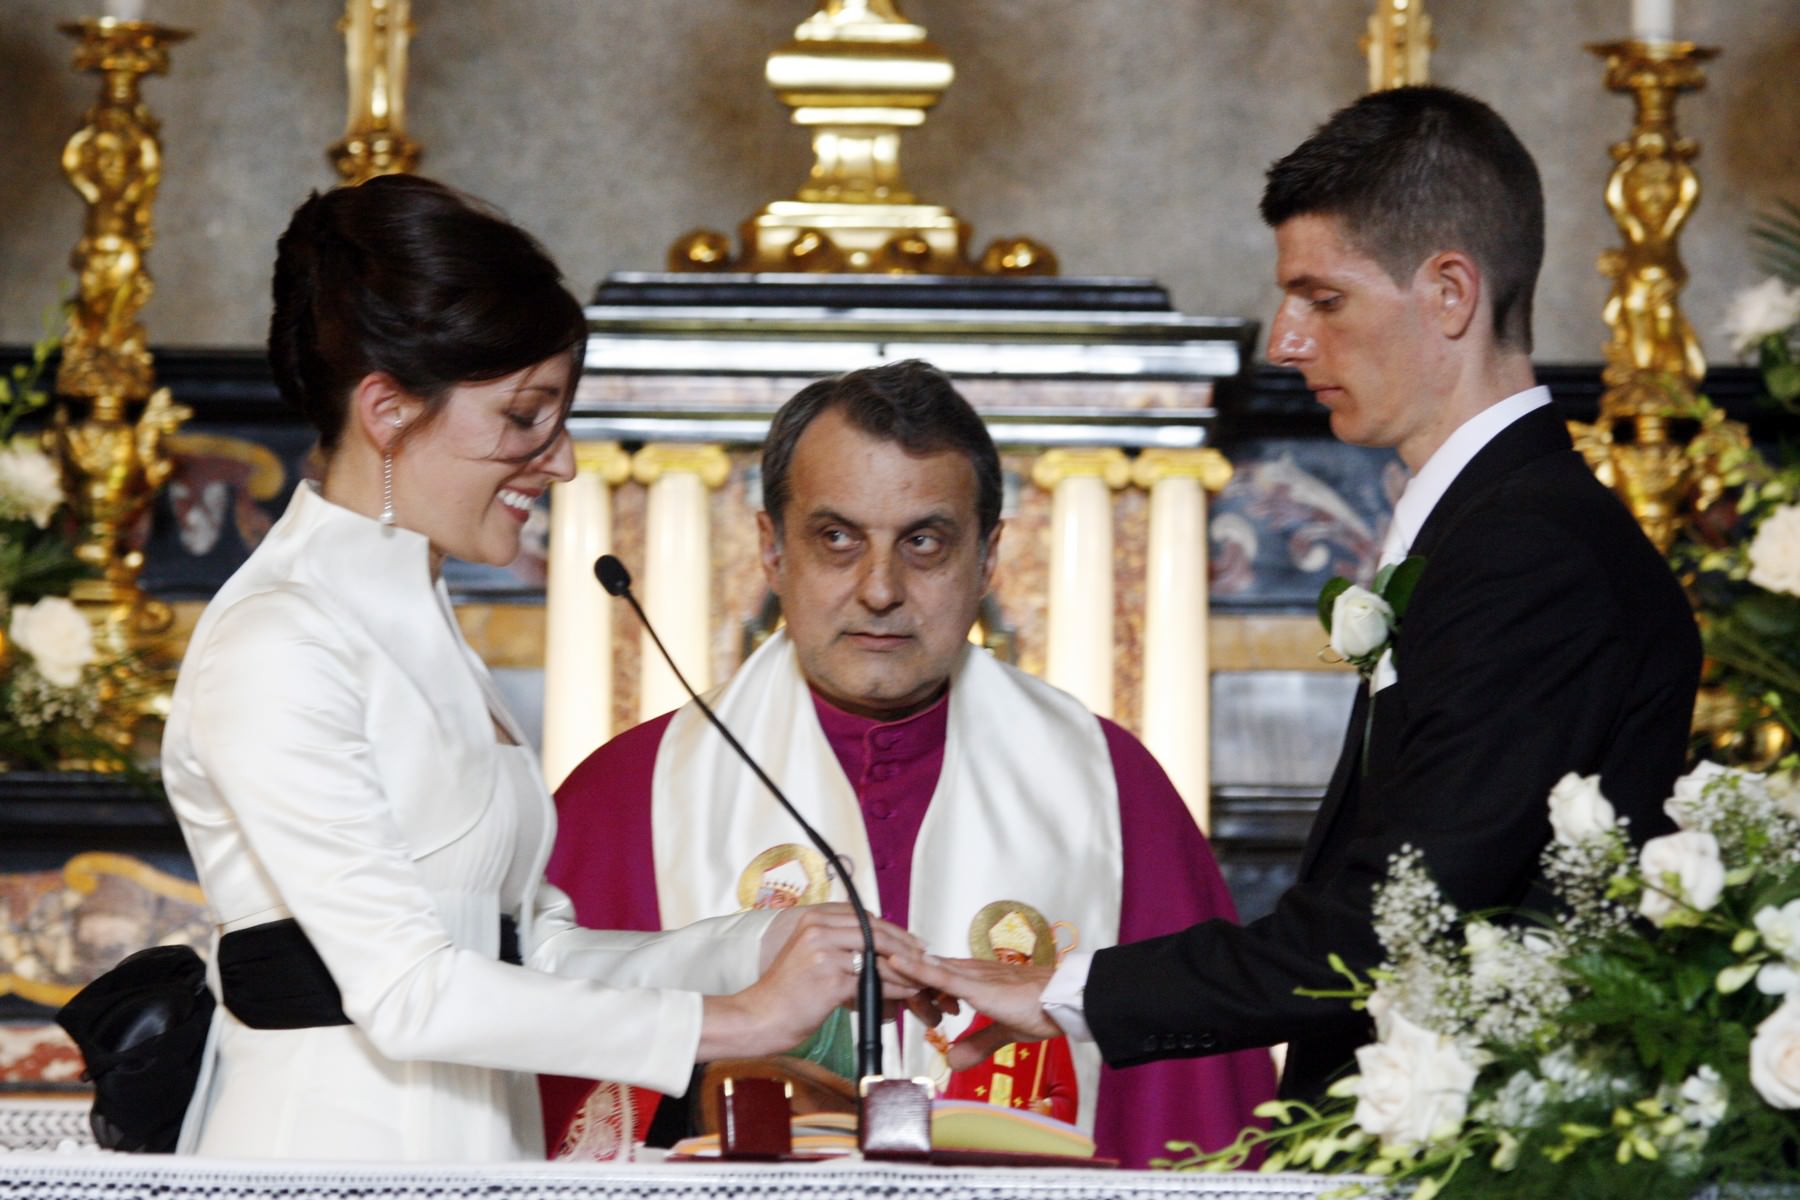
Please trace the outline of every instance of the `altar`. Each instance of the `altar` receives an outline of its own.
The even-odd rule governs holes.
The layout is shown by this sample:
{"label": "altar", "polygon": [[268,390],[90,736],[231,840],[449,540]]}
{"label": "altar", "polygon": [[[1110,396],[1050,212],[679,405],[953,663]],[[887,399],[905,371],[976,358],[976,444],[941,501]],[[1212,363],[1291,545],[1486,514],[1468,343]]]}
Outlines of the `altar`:
{"label": "altar", "polygon": [[1234,1175],[1090,1169],[1044,1170],[917,1167],[869,1163],[790,1166],[777,1164],[584,1166],[517,1164],[498,1167],[411,1166],[253,1165],[223,1161],[23,1154],[10,1156],[0,1174],[0,1198],[24,1200],[417,1200],[624,1200],[717,1200],[722,1197],[754,1197],[769,1200],[1207,1200],[1230,1197],[1286,1197],[1309,1200],[1345,1186],[1345,1178],[1295,1175]]}

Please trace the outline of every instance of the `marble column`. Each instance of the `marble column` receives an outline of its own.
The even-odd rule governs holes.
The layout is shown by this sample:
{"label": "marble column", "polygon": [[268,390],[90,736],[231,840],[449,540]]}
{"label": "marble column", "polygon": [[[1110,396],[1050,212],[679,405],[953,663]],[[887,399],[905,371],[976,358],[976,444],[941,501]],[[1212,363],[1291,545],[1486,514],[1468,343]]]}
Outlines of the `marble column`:
{"label": "marble column", "polygon": [[[715,444],[655,443],[645,446],[632,459],[632,478],[647,487],[644,564],[639,590],[645,610],[683,674],[697,691],[711,687],[710,644],[711,624],[710,491],[724,484],[730,473],[730,462],[723,448]],[[642,638],[639,707],[640,718],[649,719],[685,703],[687,696],[646,633]]]}
{"label": "marble column", "polygon": [[545,696],[542,764],[547,785],[553,790],[586,755],[612,735],[612,624],[615,601],[603,592],[593,574],[593,562],[612,547],[611,488],[630,477],[630,458],[615,441],[576,444],[577,476],[551,488],[545,616]]}
{"label": "marble column", "polygon": [[1149,492],[1149,506],[1142,712],[1142,739],[1168,773],[1201,828],[1210,832],[1210,668],[1209,661],[1207,492],[1218,492],[1231,477],[1232,467],[1217,450],[1203,449],[1146,449],[1132,465],[1133,483]]}
{"label": "marble column", "polygon": [[1078,449],[1047,450],[1032,467],[1033,483],[1052,492],[1046,679],[1077,697],[1096,714],[1111,716],[1114,696],[1114,581],[1112,492],[1130,482],[1130,463],[1119,449]]}

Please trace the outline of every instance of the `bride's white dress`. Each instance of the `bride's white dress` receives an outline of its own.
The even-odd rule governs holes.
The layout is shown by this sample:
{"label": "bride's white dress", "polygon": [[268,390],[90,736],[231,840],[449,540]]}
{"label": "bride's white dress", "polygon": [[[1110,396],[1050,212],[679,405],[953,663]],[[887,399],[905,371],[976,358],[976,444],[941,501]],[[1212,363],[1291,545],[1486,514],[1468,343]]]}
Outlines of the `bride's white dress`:
{"label": "bride's white dress", "polygon": [[[304,484],[261,546],[215,597],[191,638],[164,739],[163,776],[220,932],[294,916],[331,972],[352,1025],[290,1030],[251,1030],[219,1008],[202,1077],[182,1138],[185,1153],[292,1158],[485,1160],[542,1158],[544,1151],[533,1074],[558,1073],[621,1080],[679,1095],[685,1088],[699,1036],[701,992],[732,992],[753,981],[767,913],[749,913],[660,935],[579,930],[564,895],[541,879],[554,831],[554,812],[534,756],[523,740],[480,662],[458,633],[444,589],[431,584],[425,539],[338,508]],[[525,966],[498,962],[500,915],[517,917]]]}

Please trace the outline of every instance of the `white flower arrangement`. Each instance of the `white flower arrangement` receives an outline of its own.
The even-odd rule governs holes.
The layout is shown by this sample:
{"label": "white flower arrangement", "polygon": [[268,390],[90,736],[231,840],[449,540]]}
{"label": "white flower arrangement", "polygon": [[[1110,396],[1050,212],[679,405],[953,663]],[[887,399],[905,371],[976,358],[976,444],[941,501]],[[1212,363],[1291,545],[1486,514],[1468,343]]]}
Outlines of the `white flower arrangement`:
{"label": "white flower arrangement", "polygon": [[1728,307],[1723,330],[1735,354],[1745,356],[1757,351],[1770,336],[1785,337],[1800,321],[1800,287],[1791,287],[1778,277],[1770,276],[1758,284],[1737,293]]}
{"label": "white flower arrangement", "polygon": [[0,769],[13,765],[52,767],[66,760],[111,761],[118,752],[90,732],[101,712],[100,688],[108,663],[99,661],[90,622],[66,596],[73,581],[87,574],[55,518],[65,501],[60,468],[36,435],[15,433],[20,422],[48,405],[50,393],[40,384],[57,339],[49,334],[36,345],[31,360],[0,376]]}
{"label": "white flower arrangement", "polygon": [[1784,798],[1790,782],[1706,764],[1680,781],[1665,808],[1679,830],[1636,848],[1594,779],[1568,775],[1549,797],[1553,836],[1543,855],[1543,873],[1562,904],[1558,914],[1461,914],[1445,901],[1416,848],[1397,853],[1375,895],[1374,918],[1386,959],[1365,981],[1333,959],[1352,984],[1340,994],[1374,1017],[1377,1040],[1356,1053],[1356,1074],[1337,1080],[1320,1106],[1278,1100],[1258,1109],[1274,1128],[1247,1130],[1227,1149],[1163,1164],[1186,1169],[1229,1169],[1266,1149],[1264,1168],[1349,1172],[1410,1184],[1415,1197],[1629,1196],[1636,1200],[1689,1197],[1706,1184],[1800,1182],[1800,823]]}

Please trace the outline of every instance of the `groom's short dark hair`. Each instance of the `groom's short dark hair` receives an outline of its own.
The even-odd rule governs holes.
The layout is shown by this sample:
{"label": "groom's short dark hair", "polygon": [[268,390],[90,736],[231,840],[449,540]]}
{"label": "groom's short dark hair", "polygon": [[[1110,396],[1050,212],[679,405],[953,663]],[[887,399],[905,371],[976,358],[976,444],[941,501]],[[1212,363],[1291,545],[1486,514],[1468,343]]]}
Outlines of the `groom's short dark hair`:
{"label": "groom's short dark hair", "polygon": [[1352,246],[1380,264],[1397,285],[1406,285],[1421,262],[1434,253],[1455,249],[1471,255],[1481,270],[1492,301],[1495,335],[1499,343],[1530,351],[1532,298],[1544,251],[1544,204],[1540,177],[1530,154],[1499,115],[1481,101],[1445,87],[1413,86],[1371,93],[1336,113],[1300,146],[1270,167],[1260,208],[1264,221],[1273,228],[1303,214],[1336,217]]}

